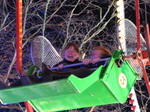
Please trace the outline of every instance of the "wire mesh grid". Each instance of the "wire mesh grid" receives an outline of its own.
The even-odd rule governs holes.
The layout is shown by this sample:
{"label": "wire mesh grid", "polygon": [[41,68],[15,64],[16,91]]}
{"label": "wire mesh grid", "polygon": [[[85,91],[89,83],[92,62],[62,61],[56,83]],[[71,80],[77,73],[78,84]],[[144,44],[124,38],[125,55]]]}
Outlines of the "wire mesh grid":
{"label": "wire mesh grid", "polygon": [[[137,44],[140,44],[137,42],[137,38],[136,27],[133,22],[127,19],[125,19],[125,33],[126,49],[126,55],[132,55],[132,53],[137,51]],[[143,75],[142,71],[142,67],[140,65],[140,61],[139,63],[138,59],[129,59],[129,62],[135,71],[139,76],[138,80],[139,78],[140,80]],[[140,34],[141,43],[140,46],[141,44],[141,49],[144,50],[146,50],[147,49],[146,44],[146,42],[142,35]],[[141,61],[144,65],[145,67],[147,62],[147,61],[148,60],[144,59]]]}
{"label": "wire mesh grid", "polygon": [[[126,50],[127,54],[128,55],[132,55],[130,54],[134,52],[137,51],[137,43],[138,45],[137,38],[136,27],[133,22],[127,19],[125,19],[125,37],[126,41],[125,39],[126,43],[126,48],[127,52]],[[147,49],[146,44],[146,42],[141,34],[140,33],[141,45],[140,43],[142,50],[143,50]]]}
{"label": "wire mesh grid", "polygon": [[136,73],[139,75],[138,80],[141,80],[143,76],[142,67],[140,66],[141,64],[141,62],[144,66],[145,67],[147,63],[148,60],[146,59],[141,59],[143,60],[139,62],[139,60],[137,59],[130,59],[128,60],[130,64]]}
{"label": "wire mesh grid", "polygon": [[38,37],[35,37],[32,41],[31,49],[30,50],[33,64],[38,66],[41,67],[42,63],[43,62],[51,67],[52,67],[59,62],[63,60],[62,59],[55,49],[50,42],[50,41],[45,38],[46,37],[40,36],[36,36]]}

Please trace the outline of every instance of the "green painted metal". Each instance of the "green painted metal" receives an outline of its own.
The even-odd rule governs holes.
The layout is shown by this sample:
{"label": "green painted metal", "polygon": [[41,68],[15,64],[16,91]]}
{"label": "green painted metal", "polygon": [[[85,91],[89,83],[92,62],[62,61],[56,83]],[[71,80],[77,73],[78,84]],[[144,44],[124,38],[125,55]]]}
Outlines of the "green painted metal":
{"label": "green painted metal", "polygon": [[30,66],[27,72],[28,75],[34,75],[34,72],[39,70],[41,69],[37,66],[35,65],[31,65],[33,66]]}
{"label": "green painted metal", "polygon": [[73,75],[65,79],[49,82],[19,87],[11,88],[0,90],[0,98],[3,103],[13,103],[25,101],[29,101],[30,103],[34,108],[37,112],[48,112],[66,110],[80,108],[102,105],[104,105],[118,103],[124,103],[128,97],[129,94],[132,87],[133,87],[138,75],[137,75],[129,64],[127,60],[122,60],[122,51],[120,50],[116,50],[113,54],[111,59],[107,67],[100,66],[97,70],[96,70],[89,76],[85,78],[79,78]]}

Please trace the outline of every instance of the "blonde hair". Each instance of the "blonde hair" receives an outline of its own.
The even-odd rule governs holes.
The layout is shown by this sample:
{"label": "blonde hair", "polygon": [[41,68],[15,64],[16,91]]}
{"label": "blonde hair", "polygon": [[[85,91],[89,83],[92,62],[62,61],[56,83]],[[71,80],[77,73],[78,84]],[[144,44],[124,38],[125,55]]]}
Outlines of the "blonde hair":
{"label": "blonde hair", "polygon": [[111,51],[105,47],[101,46],[96,46],[92,49],[95,50],[103,50],[104,52],[103,56],[104,54],[104,56],[108,55],[112,55]]}

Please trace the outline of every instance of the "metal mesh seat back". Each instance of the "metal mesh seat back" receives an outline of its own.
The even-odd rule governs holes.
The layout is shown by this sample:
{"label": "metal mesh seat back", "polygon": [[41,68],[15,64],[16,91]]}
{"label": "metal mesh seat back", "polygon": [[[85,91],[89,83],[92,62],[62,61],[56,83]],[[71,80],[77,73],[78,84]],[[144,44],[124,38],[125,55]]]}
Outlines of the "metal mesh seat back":
{"label": "metal mesh seat back", "polygon": [[[126,48],[126,55],[131,55],[132,53],[137,51],[137,44],[139,44],[137,41],[137,40],[136,25],[135,27],[134,23],[127,19],[125,19],[125,32]],[[129,62],[133,68],[139,76],[139,78],[140,80],[143,75],[142,69],[138,60],[136,59],[129,59]],[[146,42],[142,35],[140,33],[141,44],[141,48],[142,50],[146,50],[147,49]],[[146,66],[146,62],[148,61],[145,60],[140,61],[145,65],[143,66]]]}
{"label": "metal mesh seat back", "polygon": [[32,41],[30,52],[31,52],[31,56],[33,64],[38,66],[40,67],[42,66],[42,62],[46,63],[45,64],[50,66],[51,67],[52,67],[59,62],[63,60],[62,59],[61,57],[57,52],[53,46],[48,39],[43,36],[39,36],[35,37]]}

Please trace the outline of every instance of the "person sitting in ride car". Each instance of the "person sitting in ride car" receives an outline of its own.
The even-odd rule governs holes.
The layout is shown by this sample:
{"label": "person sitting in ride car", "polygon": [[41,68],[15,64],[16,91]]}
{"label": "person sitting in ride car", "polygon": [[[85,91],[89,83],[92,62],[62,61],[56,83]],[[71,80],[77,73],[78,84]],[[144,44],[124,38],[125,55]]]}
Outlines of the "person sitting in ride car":
{"label": "person sitting in ride car", "polygon": [[[54,80],[65,78],[69,77],[72,74],[80,78],[83,78],[89,76],[92,72],[93,74],[93,70],[88,69],[93,67],[94,66],[90,67],[92,66],[83,67],[76,69],[65,72],[61,72],[55,71],[48,69],[46,65],[43,62],[42,64],[42,70],[44,74],[43,79],[43,81],[42,82]],[[111,55],[110,49],[109,51],[107,48],[100,46],[95,46],[92,51],[91,55],[91,59],[84,59],[83,62],[84,65],[91,65],[89,64],[95,65],[96,63],[96,67],[105,64],[98,61],[103,58],[110,57]]]}
{"label": "person sitting in ride car", "polygon": [[80,51],[78,45],[74,43],[68,43],[64,49],[62,53],[62,55],[63,61],[59,62],[58,64],[54,65],[54,67],[58,67],[57,70],[60,71],[68,71],[72,69],[76,69],[80,67],[79,66],[75,66],[67,68],[64,68],[65,65],[73,64],[81,62],[79,59],[80,55]]}

